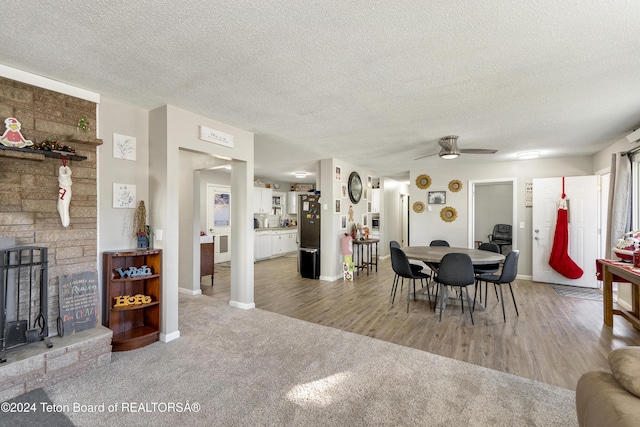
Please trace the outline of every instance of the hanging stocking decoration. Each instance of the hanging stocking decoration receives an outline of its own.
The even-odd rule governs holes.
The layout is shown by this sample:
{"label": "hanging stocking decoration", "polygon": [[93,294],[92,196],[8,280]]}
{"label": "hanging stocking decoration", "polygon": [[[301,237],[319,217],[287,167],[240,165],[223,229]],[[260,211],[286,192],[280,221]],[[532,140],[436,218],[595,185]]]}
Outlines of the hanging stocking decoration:
{"label": "hanging stocking decoration", "polygon": [[568,253],[568,214],[564,182],[564,176],[562,179],[562,197],[559,203],[557,218],[557,222],[555,231],[553,244],[549,261],[549,265],[560,274],[570,279],[577,279],[583,276],[583,271],[570,257]]}
{"label": "hanging stocking decoration", "polygon": [[62,156],[63,164],[59,169],[59,196],[57,205],[57,209],[60,215],[63,227],[67,227],[70,223],[69,207],[72,194],[71,188],[72,182],[71,177],[72,171],[66,164],[66,157]]}

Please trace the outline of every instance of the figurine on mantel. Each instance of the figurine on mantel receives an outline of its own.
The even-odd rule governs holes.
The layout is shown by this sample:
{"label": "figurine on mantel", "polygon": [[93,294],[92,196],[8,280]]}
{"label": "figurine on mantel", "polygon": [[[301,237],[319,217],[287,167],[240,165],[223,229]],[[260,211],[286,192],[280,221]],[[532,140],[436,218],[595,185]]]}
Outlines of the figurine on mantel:
{"label": "figurine on mantel", "polygon": [[27,146],[33,145],[33,142],[30,140],[26,140],[21,133],[21,125],[19,121],[14,118],[10,117],[5,120],[5,124],[6,130],[0,138],[0,143],[6,146],[20,148]]}

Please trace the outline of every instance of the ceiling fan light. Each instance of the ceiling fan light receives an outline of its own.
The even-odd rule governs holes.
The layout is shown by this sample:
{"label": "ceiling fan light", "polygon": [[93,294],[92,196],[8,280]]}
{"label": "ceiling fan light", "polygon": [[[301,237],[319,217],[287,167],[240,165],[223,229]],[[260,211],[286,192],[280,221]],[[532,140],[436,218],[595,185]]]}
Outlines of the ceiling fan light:
{"label": "ceiling fan light", "polygon": [[521,160],[532,159],[540,157],[540,152],[538,151],[527,151],[529,152],[525,152],[517,153],[516,155],[517,159]]}
{"label": "ceiling fan light", "polygon": [[307,174],[306,172],[295,172],[294,174],[295,178],[299,179],[303,179],[306,178]]}
{"label": "ceiling fan light", "polygon": [[439,155],[441,158],[446,159],[453,159],[457,158],[460,154],[458,151],[446,150],[444,148],[440,151]]}

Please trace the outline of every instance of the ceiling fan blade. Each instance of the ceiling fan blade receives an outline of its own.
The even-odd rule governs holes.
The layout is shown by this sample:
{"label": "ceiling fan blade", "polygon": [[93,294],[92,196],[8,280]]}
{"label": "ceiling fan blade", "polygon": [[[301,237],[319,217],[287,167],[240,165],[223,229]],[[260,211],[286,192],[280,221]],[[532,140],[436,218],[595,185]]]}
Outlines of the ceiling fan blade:
{"label": "ceiling fan blade", "polygon": [[415,160],[419,160],[425,158],[437,155],[439,153],[435,152],[437,153],[433,153],[421,156],[413,159],[415,162]]}
{"label": "ceiling fan blade", "polygon": [[493,149],[461,149],[460,151],[461,153],[472,154],[493,154],[497,152],[499,150]]}

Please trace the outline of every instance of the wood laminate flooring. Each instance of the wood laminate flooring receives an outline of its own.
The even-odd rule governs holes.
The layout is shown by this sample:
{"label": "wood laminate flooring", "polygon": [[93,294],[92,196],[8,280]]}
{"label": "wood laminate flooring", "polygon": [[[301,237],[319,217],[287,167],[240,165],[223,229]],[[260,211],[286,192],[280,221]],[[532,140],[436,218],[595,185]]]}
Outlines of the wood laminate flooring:
{"label": "wood laminate flooring", "polygon": [[[503,320],[501,306],[490,287],[487,310],[474,310],[475,325],[472,325],[466,305],[464,315],[458,305],[451,305],[444,311],[442,321],[438,322],[438,314],[430,309],[427,301],[411,301],[408,314],[406,310],[407,282],[401,295],[397,294],[394,305],[390,301],[391,284],[394,276],[389,259],[380,260],[378,272],[362,273],[351,282],[341,280],[330,282],[301,278],[297,272],[295,256],[287,256],[255,263],[255,305],[260,309],[406,346],[573,390],[580,376],[591,370],[608,370],[607,357],[612,349],[632,345],[640,345],[640,332],[619,316],[615,316],[613,329],[604,325],[602,302],[576,298],[560,297],[548,284],[518,279],[513,285],[520,316],[516,315],[508,288],[504,288],[505,294],[506,324]],[[202,294],[216,298],[230,300],[230,270],[216,272],[213,289],[209,276],[202,278]]]}

